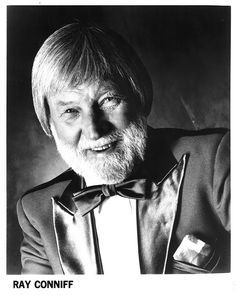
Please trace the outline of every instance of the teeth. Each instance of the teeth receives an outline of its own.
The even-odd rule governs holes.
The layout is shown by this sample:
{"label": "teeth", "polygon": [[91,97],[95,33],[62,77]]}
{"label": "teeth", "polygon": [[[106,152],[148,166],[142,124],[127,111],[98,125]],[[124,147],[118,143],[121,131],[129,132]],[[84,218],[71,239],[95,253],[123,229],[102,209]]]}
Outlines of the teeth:
{"label": "teeth", "polygon": [[100,151],[105,150],[111,147],[111,144],[108,144],[104,145],[100,147],[95,147],[91,150],[97,151]]}

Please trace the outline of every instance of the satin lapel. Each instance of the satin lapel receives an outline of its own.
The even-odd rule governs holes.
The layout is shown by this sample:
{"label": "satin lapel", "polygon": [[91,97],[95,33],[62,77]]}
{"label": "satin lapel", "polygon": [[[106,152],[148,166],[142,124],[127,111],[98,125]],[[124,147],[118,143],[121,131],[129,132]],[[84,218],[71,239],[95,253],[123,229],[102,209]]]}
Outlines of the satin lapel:
{"label": "satin lapel", "polygon": [[93,238],[92,215],[88,214],[84,217],[80,216],[80,214],[72,214],[67,211],[62,205],[53,198],[52,197],[54,216],[54,224],[57,242],[58,251],[63,271],[66,274],[96,274],[99,272],[97,267],[95,250]]}
{"label": "satin lapel", "polygon": [[160,274],[165,272],[169,248],[172,232],[174,222],[177,209],[178,200],[180,189],[184,174],[186,163],[186,155],[184,155],[180,161],[166,176],[158,185],[157,193],[150,200],[141,200],[137,202],[138,237],[140,265],[141,273],[154,274]]}
{"label": "satin lapel", "polygon": [[97,257],[96,252],[94,238],[93,239],[94,219],[92,213],[88,214],[84,217],[81,217],[79,213],[76,213],[76,207],[72,199],[73,195],[73,192],[83,187],[83,183],[77,177],[75,180],[70,182],[61,196],[56,196],[52,198],[52,202],[54,226],[54,230],[56,238],[59,257],[64,274],[94,274],[99,273],[99,262],[96,261]]}

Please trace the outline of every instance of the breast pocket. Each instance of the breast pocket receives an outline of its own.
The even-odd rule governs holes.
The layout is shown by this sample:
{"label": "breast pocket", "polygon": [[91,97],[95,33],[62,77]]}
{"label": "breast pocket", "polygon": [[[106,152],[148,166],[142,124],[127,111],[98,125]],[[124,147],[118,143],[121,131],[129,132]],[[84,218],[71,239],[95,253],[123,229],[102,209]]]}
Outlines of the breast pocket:
{"label": "breast pocket", "polygon": [[209,244],[206,243],[200,239],[191,234],[185,236],[181,243],[173,255],[172,266],[173,273],[212,273],[220,261],[220,257],[213,247]]}

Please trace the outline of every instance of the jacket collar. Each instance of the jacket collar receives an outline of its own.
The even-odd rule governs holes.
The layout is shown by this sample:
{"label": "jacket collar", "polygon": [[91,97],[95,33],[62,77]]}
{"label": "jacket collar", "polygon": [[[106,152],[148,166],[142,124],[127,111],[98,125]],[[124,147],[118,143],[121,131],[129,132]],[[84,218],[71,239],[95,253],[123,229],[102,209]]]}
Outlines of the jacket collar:
{"label": "jacket collar", "polygon": [[76,213],[77,209],[77,208],[74,201],[73,200],[74,193],[82,189],[86,186],[85,183],[84,179],[76,174],[74,171],[71,171],[72,173],[71,179],[67,181],[65,186],[61,194],[54,198],[69,214],[73,215]]}

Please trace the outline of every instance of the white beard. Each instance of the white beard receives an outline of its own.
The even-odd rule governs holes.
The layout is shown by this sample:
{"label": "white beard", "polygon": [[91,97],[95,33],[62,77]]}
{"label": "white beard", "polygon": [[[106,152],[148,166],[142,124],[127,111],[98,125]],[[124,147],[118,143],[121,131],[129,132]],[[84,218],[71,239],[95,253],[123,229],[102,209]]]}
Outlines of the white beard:
{"label": "white beard", "polygon": [[[144,156],[146,148],[147,128],[146,118],[142,117],[135,122],[131,122],[126,129],[114,131],[110,135],[102,137],[95,141],[93,140],[88,140],[82,135],[77,146],[61,141],[58,137],[55,128],[51,126],[52,133],[58,150],[65,162],[78,174],[84,177],[87,185],[106,184],[113,184],[121,182],[131,174],[137,164],[144,160]],[[107,143],[119,139],[119,145],[114,152],[106,154],[103,156],[100,155],[94,159],[87,159],[85,150],[89,147],[93,147],[105,145]]]}

